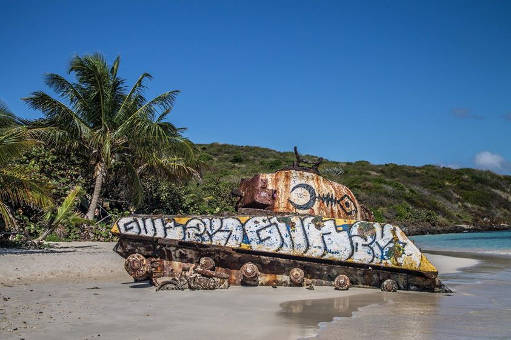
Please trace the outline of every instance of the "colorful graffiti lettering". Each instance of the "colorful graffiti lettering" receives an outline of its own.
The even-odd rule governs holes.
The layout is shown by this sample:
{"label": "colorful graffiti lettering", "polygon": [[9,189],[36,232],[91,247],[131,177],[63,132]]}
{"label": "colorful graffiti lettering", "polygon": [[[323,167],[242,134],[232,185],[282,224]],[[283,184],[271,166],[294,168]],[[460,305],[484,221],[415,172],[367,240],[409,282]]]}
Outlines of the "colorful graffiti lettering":
{"label": "colorful graffiti lettering", "polygon": [[114,231],[123,234],[187,241],[236,248],[241,248],[301,256],[388,266],[404,267],[415,270],[420,267],[421,253],[413,243],[409,241],[399,228],[388,224],[382,226],[378,223],[324,218],[313,216],[300,216],[210,217],[159,217],[137,216],[121,218],[114,227]]}

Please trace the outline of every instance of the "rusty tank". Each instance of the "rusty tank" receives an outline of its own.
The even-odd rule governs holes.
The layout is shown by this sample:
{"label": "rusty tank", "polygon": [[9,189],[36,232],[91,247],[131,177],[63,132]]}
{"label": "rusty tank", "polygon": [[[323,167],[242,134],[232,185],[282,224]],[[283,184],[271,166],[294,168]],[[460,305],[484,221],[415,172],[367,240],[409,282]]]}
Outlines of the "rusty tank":
{"label": "rusty tank", "polygon": [[257,286],[291,286],[312,288],[317,285],[330,286],[343,291],[351,286],[374,287],[389,291],[410,290],[437,292],[450,291],[439,281],[437,269],[403,232],[398,226],[372,221],[372,214],[360,204],[350,189],[345,186],[322,177],[317,170],[320,162],[314,162],[311,167],[299,166],[303,161],[295,149],[297,160],[293,166],[270,174],[258,174],[251,178],[242,180],[234,194],[239,197],[236,216],[159,216],[135,215],[121,218],[114,223],[112,231],[119,239],[114,250],[125,259],[125,269],[136,280],[150,280],[158,289],[221,289],[234,285]]}

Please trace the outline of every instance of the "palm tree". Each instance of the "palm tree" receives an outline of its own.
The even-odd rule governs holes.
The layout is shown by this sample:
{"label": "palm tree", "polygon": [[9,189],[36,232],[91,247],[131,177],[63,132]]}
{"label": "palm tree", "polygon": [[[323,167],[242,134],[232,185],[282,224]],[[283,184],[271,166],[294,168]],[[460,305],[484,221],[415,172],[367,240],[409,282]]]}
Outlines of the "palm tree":
{"label": "palm tree", "polygon": [[143,97],[144,81],[152,77],[147,72],[141,75],[128,92],[124,85],[124,80],[118,77],[119,60],[118,56],[110,67],[102,55],[95,54],[82,57],[77,56],[72,59],[68,71],[76,76],[76,82],[71,82],[57,74],[47,74],[44,81],[63,100],[58,100],[43,92],[34,92],[30,97],[23,99],[33,108],[42,111],[45,117],[36,129],[42,137],[58,146],[63,146],[72,150],[85,152],[94,168],[95,181],[92,196],[86,218],[92,221],[101,194],[101,190],[106,177],[114,166],[121,168],[128,181],[132,199],[136,206],[142,201],[142,188],[140,179],[143,173],[150,172],[158,176],[171,180],[187,178],[198,175],[194,154],[193,144],[181,135],[181,130],[165,120],[173,107],[178,90],[167,91],[148,101]]}
{"label": "palm tree", "polygon": [[8,110],[6,106],[0,103],[0,214],[5,228],[10,229],[16,226],[16,221],[10,208],[14,205],[28,205],[34,207],[48,207],[52,206],[52,201],[50,197],[50,188],[48,184],[41,180],[35,179],[31,172],[27,167],[20,165],[15,165],[11,162],[39,142],[32,138],[25,125],[25,122],[17,117]]}

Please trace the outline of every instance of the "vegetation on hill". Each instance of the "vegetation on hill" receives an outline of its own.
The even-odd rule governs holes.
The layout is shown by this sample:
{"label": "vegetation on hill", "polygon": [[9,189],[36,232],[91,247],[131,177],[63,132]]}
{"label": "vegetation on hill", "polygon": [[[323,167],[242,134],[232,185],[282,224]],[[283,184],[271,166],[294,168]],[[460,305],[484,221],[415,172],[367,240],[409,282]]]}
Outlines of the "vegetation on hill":
{"label": "vegetation on hill", "polygon": [[[503,176],[491,172],[472,169],[452,169],[429,165],[418,167],[391,164],[373,165],[366,161],[350,162],[324,161],[320,168],[322,175],[329,179],[347,185],[361,202],[372,210],[377,221],[394,223],[402,226],[407,233],[414,234],[460,231],[465,229],[454,225],[469,225],[481,229],[502,224],[509,224],[511,220],[511,176]],[[125,184],[125,180],[114,172],[106,178],[100,202],[101,212],[94,227],[85,233],[82,227],[69,224],[58,226],[48,240],[71,239],[110,239],[109,228],[114,218],[134,212],[148,214],[217,214],[234,213],[235,198],[231,197],[231,191],[238,186],[241,179],[263,172],[272,172],[292,164],[295,156],[292,152],[280,152],[258,147],[228,145],[215,143],[197,146],[201,153],[199,158],[203,164],[202,179],[183,182],[163,181],[151,176],[143,177],[141,183],[144,193],[143,202],[135,209],[129,198],[130,193]],[[31,150],[17,161],[16,166],[27,168],[50,185],[56,202],[60,205],[72,189],[78,185],[92,191],[94,183],[86,161],[74,154],[67,154],[63,151],[40,146]],[[44,217],[46,211],[37,207],[18,206],[13,215],[26,233],[35,237],[48,228]],[[88,201],[82,197],[81,210],[84,215],[87,210]]]}
{"label": "vegetation on hill", "polygon": [[[466,225],[484,229],[511,223],[511,177],[474,169],[454,169],[430,165],[419,167],[393,164],[375,165],[366,161],[348,162],[336,162],[327,160],[322,163],[320,170],[324,177],[348,186],[354,193],[359,201],[371,209],[377,221],[394,223],[402,226],[411,234],[463,230],[455,225]],[[236,187],[242,177],[248,177],[260,172],[271,172],[292,164],[295,157],[292,152],[282,152],[256,147],[227,145],[214,143],[198,146],[202,152],[202,158],[208,165],[208,169],[203,172],[203,182],[206,186],[196,190],[208,202],[202,202],[207,211],[196,211],[210,213],[227,210],[232,200],[229,196],[230,189]]]}

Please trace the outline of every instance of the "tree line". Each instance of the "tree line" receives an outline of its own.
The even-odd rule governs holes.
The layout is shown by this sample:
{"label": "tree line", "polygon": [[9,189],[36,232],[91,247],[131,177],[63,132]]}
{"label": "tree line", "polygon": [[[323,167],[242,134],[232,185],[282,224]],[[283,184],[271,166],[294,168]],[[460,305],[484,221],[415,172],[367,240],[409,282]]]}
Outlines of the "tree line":
{"label": "tree line", "polygon": [[[61,224],[84,225],[93,224],[101,213],[99,204],[107,179],[114,175],[117,181],[122,179],[125,199],[133,210],[143,203],[142,177],[147,176],[161,181],[172,182],[199,177],[201,163],[196,148],[192,142],[183,136],[183,128],[178,128],[167,120],[180,90],[169,90],[151,99],[145,99],[144,94],[146,84],[151,78],[151,74],[143,73],[132,86],[128,86],[125,79],[119,76],[120,57],[116,58],[110,65],[102,54],[97,53],[92,55],[76,56],[70,62],[68,72],[72,80],[53,72],[44,76],[45,84],[57,95],[53,96],[46,92],[37,91],[23,99],[30,107],[42,113],[42,118],[29,121],[16,116],[4,105],[0,106],[0,231],[7,236],[31,238],[19,225],[13,210],[22,207],[43,210],[45,227],[34,240],[41,241]],[[79,185],[73,187],[61,203],[52,196],[52,184],[40,176],[34,175],[29,165],[16,163],[18,158],[34,150],[50,149],[54,152],[72,156],[81,160],[90,173],[87,177],[93,183],[86,183],[87,191]],[[85,212],[78,209],[79,197],[86,200],[88,206]]]}

